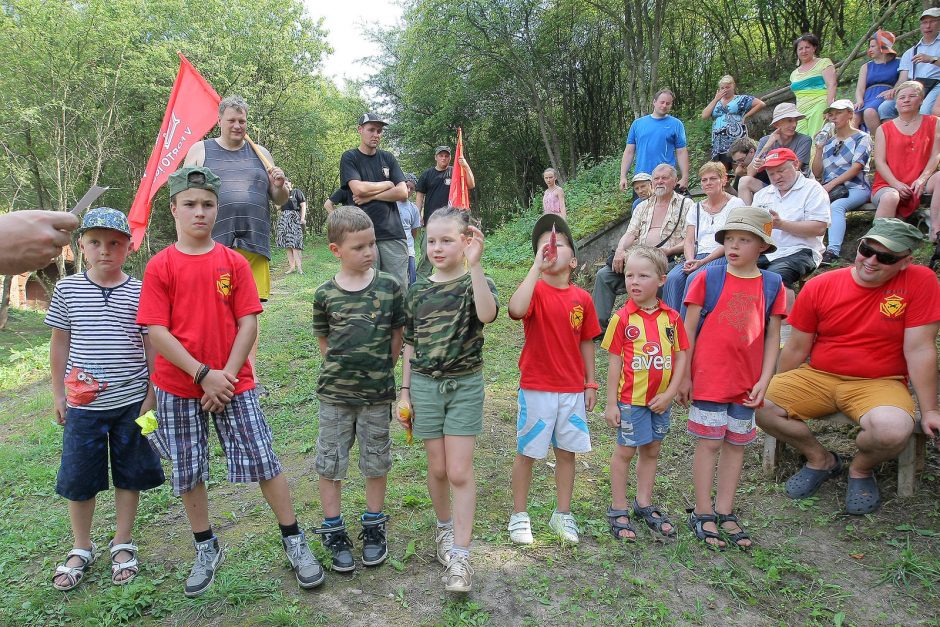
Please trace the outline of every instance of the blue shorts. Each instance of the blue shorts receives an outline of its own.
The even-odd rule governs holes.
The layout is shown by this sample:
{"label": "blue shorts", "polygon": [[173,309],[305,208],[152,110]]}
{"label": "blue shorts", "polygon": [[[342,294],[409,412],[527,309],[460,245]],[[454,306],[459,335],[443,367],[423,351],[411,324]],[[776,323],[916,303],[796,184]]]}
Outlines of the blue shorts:
{"label": "blue shorts", "polygon": [[657,441],[663,440],[670,428],[671,407],[661,414],[653,413],[648,406],[634,406],[617,401],[620,412],[621,424],[617,432],[617,442],[619,446],[638,447]]}
{"label": "blue shorts", "polygon": [[141,429],[134,421],[139,415],[141,402],[122,407],[100,411],[75,408],[67,408],[63,437],[63,450],[55,488],[57,494],[71,501],[83,501],[93,498],[97,493],[109,490],[108,472],[109,456],[113,483],[116,488],[134,491],[146,490],[164,484],[165,478],[159,457],[141,433]]}

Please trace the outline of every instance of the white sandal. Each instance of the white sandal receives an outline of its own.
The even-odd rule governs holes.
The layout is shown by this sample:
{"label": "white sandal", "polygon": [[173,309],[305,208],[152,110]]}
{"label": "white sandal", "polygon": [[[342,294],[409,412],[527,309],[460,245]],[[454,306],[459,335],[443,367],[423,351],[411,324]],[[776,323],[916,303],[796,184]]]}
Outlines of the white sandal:
{"label": "white sandal", "polygon": [[[90,550],[74,548],[68,553],[65,562],[57,567],[53,576],[52,584],[55,589],[61,591],[70,591],[77,587],[83,579],[86,573],[97,559],[97,546],[92,542]],[[73,557],[79,557],[83,563],[79,566],[68,566],[68,561]],[[55,580],[64,574],[68,579],[68,584],[62,585]]]}
{"label": "white sandal", "polygon": [[[113,544],[113,539],[109,546],[111,558],[112,579],[112,584],[117,585],[125,585],[131,582],[136,577],[139,572],[139,563],[137,558],[138,546],[132,543]],[[131,554],[131,559],[124,562],[119,562],[115,561],[115,556],[122,551],[125,551]],[[123,579],[117,579],[118,575],[125,572],[131,572],[130,576]]]}

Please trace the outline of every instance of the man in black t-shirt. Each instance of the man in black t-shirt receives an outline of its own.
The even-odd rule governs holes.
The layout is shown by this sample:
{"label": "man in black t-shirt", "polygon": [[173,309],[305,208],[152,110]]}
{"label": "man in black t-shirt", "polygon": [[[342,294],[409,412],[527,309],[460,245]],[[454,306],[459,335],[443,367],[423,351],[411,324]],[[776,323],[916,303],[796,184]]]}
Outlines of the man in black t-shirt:
{"label": "man in black t-shirt", "polygon": [[[450,165],[451,159],[451,152],[449,146],[437,146],[435,153],[435,166],[427,169],[421,175],[416,185],[416,204],[422,216],[422,224],[426,225],[431,214],[435,211],[448,205],[453,169]],[[418,276],[426,276],[430,273],[432,266],[426,255],[426,240],[422,247],[422,253],[419,260],[417,272]],[[463,169],[468,190],[475,188],[475,179],[467,161],[462,156],[460,165]]]}
{"label": "man in black t-shirt", "polygon": [[357,129],[361,139],[359,147],[343,152],[340,162],[340,186],[352,196],[352,202],[366,212],[373,222],[377,247],[376,268],[393,275],[403,287],[407,287],[408,255],[406,239],[396,202],[407,198],[408,192],[404,174],[394,156],[389,152],[377,149],[387,123],[375,113],[365,113],[359,118]]}

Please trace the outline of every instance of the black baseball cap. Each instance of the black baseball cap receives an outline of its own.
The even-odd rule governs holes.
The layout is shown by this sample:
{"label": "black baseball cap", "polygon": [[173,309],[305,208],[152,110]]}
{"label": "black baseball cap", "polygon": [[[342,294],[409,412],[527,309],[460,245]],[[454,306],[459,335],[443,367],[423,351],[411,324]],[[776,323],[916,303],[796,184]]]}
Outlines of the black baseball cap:
{"label": "black baseball cap", "polygon": [[577,256],[577,250],[576,243],[572,235],[569,227],[566,221],[559,214],[547,213],[541,216],[533,227],[532,236],[532,242],[533,252],[538,253],[538,241],[542,234],[551,230],[554,225],[556,232],[565,235],[575,257]]}
{"label": "black baseball cap", "polygon": [[371,122],[375,122],[383,125],[388,125],[388,122],[378,114],[373,112],[368,112],[359,117],[357,125],[361,126]]}

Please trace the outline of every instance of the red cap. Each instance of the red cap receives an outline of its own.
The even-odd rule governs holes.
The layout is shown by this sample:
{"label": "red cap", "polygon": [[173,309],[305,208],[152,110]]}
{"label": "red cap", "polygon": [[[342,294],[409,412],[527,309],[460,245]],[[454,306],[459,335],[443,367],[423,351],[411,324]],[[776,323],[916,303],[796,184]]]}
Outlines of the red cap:
{"label": "red cap", "polygon": [[767,153],[764,163],[761,170],[771,167],[777,166],[789,161],[795,162],[799,165],[799,160],[793,151],[788,148],[776,148]]}

